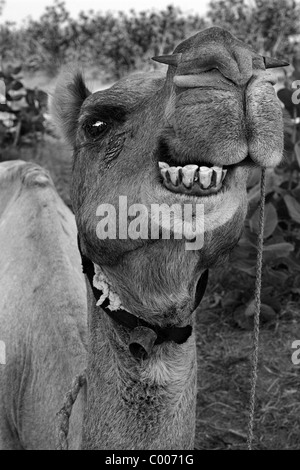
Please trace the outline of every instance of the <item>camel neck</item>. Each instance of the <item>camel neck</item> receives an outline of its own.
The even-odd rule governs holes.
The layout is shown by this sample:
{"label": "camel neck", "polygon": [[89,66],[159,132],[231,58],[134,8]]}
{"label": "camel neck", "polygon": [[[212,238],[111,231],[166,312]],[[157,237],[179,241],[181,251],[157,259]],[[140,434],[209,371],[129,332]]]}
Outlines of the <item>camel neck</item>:
{"label": "camel neck", "polygon": [[184,344],[180,345],[170,342],[157,346],[148,361],[138,361],[131,356],[128,347],[128,331],[114,323],[101,308],[96,306],[92,291],[88,285],[88,336],[87,393],[83,432],[83,449],[193,449],[196,396],[196,355],[194,333]]}

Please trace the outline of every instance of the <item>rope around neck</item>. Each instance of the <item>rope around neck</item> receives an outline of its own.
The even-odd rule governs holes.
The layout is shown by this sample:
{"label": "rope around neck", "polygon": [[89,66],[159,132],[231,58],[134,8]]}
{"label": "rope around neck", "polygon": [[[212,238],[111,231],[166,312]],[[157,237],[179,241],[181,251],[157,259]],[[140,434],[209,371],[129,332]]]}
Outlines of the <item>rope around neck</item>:
{"label": "rope around neck", "polygon": [[257,244],[256,280],[255,283],[255,294],[254,292],[255,302],[254,324],[253,339],[252,363],[251,378],[251,384],[250,399],[247,444],[248,450],[252,450],[255,404],[255,400],[257,380],[258,372],[257,373],[258,365],[259,343],[259,322],[260,318],[261,296],[262,267],[263,255],[264,216],[266,187],[266,171],[263,167],[261,175],[261,191],[260,202],[259,225],[259,230]]}

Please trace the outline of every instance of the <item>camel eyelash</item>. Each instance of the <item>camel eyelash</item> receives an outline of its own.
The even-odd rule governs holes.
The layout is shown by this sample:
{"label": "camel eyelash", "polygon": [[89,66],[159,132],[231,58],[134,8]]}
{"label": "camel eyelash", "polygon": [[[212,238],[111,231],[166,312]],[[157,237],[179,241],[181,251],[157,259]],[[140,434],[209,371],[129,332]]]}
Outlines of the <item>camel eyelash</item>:
{"label": "camel eyelash", "polygon": [[127,112],[123,106],[102,105],[94,106],[86,109],[85,115],[86,117],[84,122],[99,121],[107,122],[108,124],[113,123],[124,123],[126,119]]}
{"label": "camel eyelash", "polygon": [[96,119],[89,119],[84,123],[82,127],[84,131],[87,136],[92,138],[95,139],[102,137],[106,134],[110,127],[111,127],[109,123],[101,119],[102,120]]}

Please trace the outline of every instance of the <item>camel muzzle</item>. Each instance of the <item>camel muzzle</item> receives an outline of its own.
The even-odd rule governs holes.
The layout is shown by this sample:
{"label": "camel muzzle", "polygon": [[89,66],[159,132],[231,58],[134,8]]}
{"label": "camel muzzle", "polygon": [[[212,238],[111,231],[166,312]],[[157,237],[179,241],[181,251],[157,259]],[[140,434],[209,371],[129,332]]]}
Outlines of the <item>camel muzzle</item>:
{"label": "camel muzzle", "polygon": [[168,65],[165,88],[168,99],[165,111],[166,126],[163,134],[168,134],[168,141],[171,153],[184,156],[184,161],[177,164],[181,165],[207,163],[219,166],[236,164],[244,160],[248,154],[254,163],[262,167],[273,167],[281,162],[283,150],[283,138],[282,111],[273,87],[277,79],[271,69],[288,66],[288,62],[283,60],[260,55],[249,46],[243,43],[229,33],[217,27],[213,27],[203,31],[179,44],[171,55],[155,56],[152,60]]}

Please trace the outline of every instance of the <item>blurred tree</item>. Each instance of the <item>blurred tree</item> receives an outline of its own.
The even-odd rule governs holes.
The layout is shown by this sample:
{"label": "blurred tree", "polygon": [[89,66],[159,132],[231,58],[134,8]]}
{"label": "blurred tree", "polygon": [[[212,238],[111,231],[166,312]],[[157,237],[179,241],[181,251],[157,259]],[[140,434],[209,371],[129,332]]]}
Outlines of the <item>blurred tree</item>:
{"label": "blurred tree", "polygon": [[59,66],[67,62],[78,61],[86,66],[102,68],[112,78],[119,78],[126,73],[141,68],[146,69],[151,67],[148,59],[152,56],[171,52],[178,42],[211,24],[222,26],[263,54],[272,55],[290,59],[300,47],[297,38],[300,33],[300,1],[289,0],[211,0],[206,19],[202,18],[197,15],[184,15],[181,10],[171,5],[161,11],[121,12],[117,14],[89,11],[80,13],[77,19],[72,18],[62,0],[56,0],[54,4],[48,7],[38,20],[30,20],[20,28],[6,22],[0,30],[0,53],[4,61],[23,60],[27,68],[43,69],[55,75]]}
{"label": "blurred tree", "polygon": [[3,8],[5,4],[5,1],[4,0],[0,0],[0,16],[2,14]]}
{"label": "blurred tree", "polygon": [[208,17],[213,24],[221,26],[229,30],[239,38],[251,45],[262,54],[278,56],[286,56],[292,54],[297,46],[289,41],[290,36],[300,34],[300,3],[293,0],[253,0],[250,2],[246,0],[212,0],[209,5]]}
{"label": "blurred tree", "polygon": [[70,27],[71,19],[70,14],[67,10],[64,1],[56,0],[53,5],[46,7],[45,12],[38,20],[30,20],[24,32],[28,37],[27,43],[28,45],[28,52],[31,56],[31,61],[36,60],[39,65],[41,62],[50,74],[55,74],[58,67],[62,65],[65,61],[67,50],[74,45],[74,30]]}

